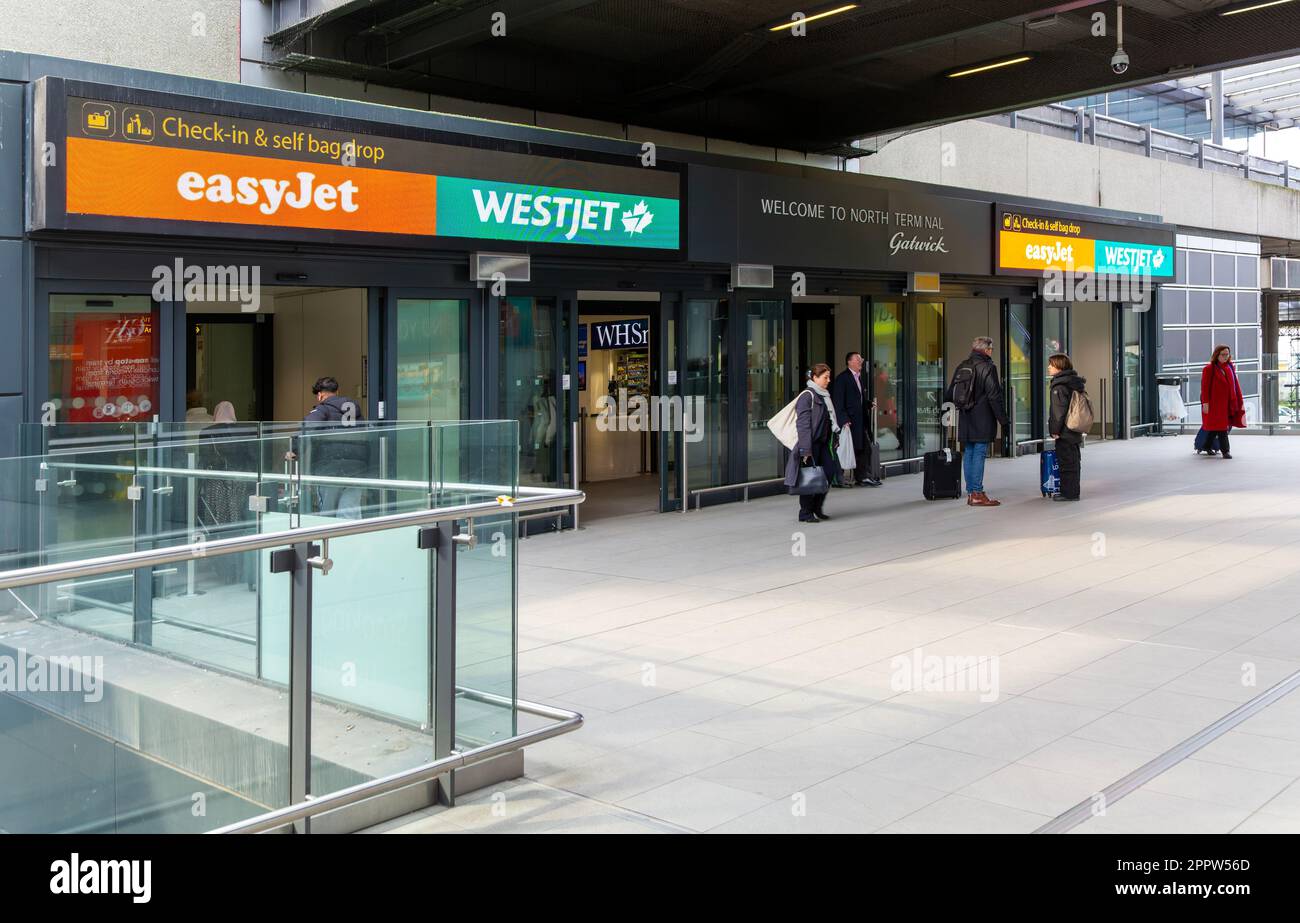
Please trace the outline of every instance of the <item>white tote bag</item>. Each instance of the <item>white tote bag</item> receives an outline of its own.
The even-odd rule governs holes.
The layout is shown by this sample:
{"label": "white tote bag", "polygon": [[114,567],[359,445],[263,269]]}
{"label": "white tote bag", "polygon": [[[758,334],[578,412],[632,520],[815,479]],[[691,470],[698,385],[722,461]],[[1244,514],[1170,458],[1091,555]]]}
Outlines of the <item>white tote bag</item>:
{"label": "white tote bag", "polygon": [[775,414],[767,422],[767,426],[776,438],[788,449],[794,450],[798,442],[797,415],[796,404],[802,396],[812,392],[804,391]]}

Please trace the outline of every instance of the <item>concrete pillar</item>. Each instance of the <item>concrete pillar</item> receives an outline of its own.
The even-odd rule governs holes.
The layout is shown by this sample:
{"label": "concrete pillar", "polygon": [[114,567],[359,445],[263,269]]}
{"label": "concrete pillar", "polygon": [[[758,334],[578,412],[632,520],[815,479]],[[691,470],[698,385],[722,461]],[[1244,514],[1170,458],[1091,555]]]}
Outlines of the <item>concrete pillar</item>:
{"label": "concrete pillar", "polygon": [[1222,146],[1224,142],[1223,118],[1224,110],[1223,71],[1216,71],[1212,74],[1210,103],[1211,107],[1211,113],[1212,143]]}

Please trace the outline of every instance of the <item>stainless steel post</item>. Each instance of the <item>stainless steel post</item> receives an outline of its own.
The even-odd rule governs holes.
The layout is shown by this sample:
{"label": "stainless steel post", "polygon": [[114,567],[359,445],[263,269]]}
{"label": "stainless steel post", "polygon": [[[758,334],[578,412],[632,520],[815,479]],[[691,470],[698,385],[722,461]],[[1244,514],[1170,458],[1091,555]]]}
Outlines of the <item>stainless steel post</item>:
{"label": "stainless steel post", "polygon": [[[312,555],[311,543],[299,543],[282,553],[283,566],[289,569],[291,582],[290,605],[289,761],[290,777],[290,803],[305,801],[310,794],[311,766],[311,741],[312,629],[312,568],[308,562]],[[295,833],[310,833],[310,819],[295,823]]]}
{"label": "stainless steel post", "polygon": [[[451,755],[455,745],[455,658],[457,587],[457,556],[459,545],[455,539],[457,528],[454,520],[437,523],[437,538],[433,608],[433,651],[431,685],[434,705],[433,728],[434,759],[440,759]],[[450,806],[454,804],[454,775],[439,778],[438,803]]]}
{"label": "stainless steel post", "polygon": [[[191,539],[195,538],[198,530],[197,511],[197,479],[192,473],[187,480],[187,521],[190,532]],[[196,561],[192,559],[187,563],[186,580],[186,596],[191,597],[195,596]],[[197,468],[197,454],[192,451],[187,453],[187,467],[192,471]]]}
{"label": "stainless steel post", "polygon": [[[578,491],[580,482],[579,459],[579,434],[580,420],[575,420],[572,425],[571,449],[572,459],[572,488]],[[572,508],[573,522],[573,527],[575,531],[579,528],[579,504],[574,504]]]}
{"label": "stainless steel post", "polygon": [[1123,422],[1124,439],[1132,439],[1132,424],[1131,401],[1133,376],[1129,375],[1124,377],[1124,389],[1121,403],[1124,415]]}
{"label": "stainless steel post", "polygon": [[680,497],[683,515],[688,512],[689,500],[689,477],[688,454],[688,441],[686,437],[686,428],[683,421],[681,444],[681,482]]}
{"label": "stainless steel post", "polygon": [[1099,379],[1099,391],[1100,421],[1100,441],[1106,441],[1107,415],[1107,396],[1106,379],[1103,377]]}

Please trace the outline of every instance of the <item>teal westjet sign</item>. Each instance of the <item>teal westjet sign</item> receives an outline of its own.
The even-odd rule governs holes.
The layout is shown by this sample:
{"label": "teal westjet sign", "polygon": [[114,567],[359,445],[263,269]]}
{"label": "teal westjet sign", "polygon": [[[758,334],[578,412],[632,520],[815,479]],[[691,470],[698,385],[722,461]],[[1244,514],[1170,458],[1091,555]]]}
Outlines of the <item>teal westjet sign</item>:
{"label": "teal westjet sign", "polygon": [[670,198],[437,176],[436,234],[441,236],[548,243],[664,249],[680,248],[679,201]]}

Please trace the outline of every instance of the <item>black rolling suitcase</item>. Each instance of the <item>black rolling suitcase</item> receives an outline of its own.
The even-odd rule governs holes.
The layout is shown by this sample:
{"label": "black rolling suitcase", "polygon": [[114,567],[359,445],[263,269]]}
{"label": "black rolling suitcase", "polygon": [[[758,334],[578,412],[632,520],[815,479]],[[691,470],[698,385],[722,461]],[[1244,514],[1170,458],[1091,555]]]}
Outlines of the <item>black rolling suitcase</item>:
{"label": "black rolling suitcase", "polygon": [[923,454],[923,496],[928,500],[961,498],[962,464],[962,453],[953,446],[953,442],[950,437],[949,445],[942,449]]}
{"label": "black rolling suitcase", "polygon": [[863,451],[866,457],[865,462],[860,463],[860,470],[864,471],[867,483],[873,486],[878,486],[884,479],[886,475],[885,469],[881,459],[881,452],[877,437],[877,419],[874,407],[873,406],[871,433],[869,438],[865,440]]}

